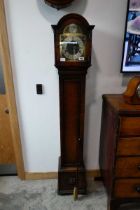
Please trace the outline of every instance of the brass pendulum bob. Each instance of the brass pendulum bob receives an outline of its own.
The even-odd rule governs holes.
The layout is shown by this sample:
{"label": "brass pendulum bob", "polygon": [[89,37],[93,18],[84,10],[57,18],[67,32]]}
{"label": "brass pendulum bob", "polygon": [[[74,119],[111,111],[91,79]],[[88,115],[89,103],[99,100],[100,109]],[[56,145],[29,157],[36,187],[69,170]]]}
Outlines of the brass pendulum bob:
{"label": "brass pendulum bob", "polygon": [[79,144],[78,143],[80,142],[80,138],[79,137],[76,147],[77,156],[76,154],[77,158],[77,165],[76,176],[75,185],[73,191],[73,197],[75,202],[78,198],[78,185],[79,181],[78,180],[79,176],[78,172],[79,174],[78,166],[79,168],[78,157],[78,148]]}
{"label": "brass pendulum bob", "polygon": [[73,196],[75,202],[78,198],[78,188],[76,187],[74,187],[73,192]]}

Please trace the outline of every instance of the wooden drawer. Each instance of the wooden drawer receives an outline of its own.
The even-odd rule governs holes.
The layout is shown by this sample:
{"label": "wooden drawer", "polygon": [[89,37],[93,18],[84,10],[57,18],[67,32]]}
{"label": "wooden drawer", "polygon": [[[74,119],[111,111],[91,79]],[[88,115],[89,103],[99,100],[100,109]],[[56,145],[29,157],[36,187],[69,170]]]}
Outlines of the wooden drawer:
{"label": "wooden drawer", "polygon": [[127,157],[123,158],[118,158],[116,161],[116,165],[115,176],[118,177],[140,177],[140,157]]}
{"label": "wooden drawer", "polygon": [[120,198],[132,198],[136,197],[134,198],[140,197],[140,179],[119,179],[121,180],[116,180],[115,183],[114,192],[114,196]]}
{"label": "wooden drawer", "polygon": [[117,151],[117,155],[140,155],[140,137],[131,137],[129,138],[120,138],[118,142]]}
{"label": "wooden drawer", "polygon": [[140,136],[140,117],[121,117],[120,122],[120,136]]}

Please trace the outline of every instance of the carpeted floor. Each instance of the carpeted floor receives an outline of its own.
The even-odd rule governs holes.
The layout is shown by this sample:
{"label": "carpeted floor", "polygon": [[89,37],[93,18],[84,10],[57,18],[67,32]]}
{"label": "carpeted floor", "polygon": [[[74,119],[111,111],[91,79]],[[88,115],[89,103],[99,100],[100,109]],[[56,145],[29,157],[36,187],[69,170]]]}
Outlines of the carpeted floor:
{"label": "carpeted floor", "polygon": [[57,180],[50,180],[28,181],[22,181],[20,180],[16,177],[0,177],[0,210],[106,210],[106,200],[107,200],[104,188],[100,182],[96,182],[96,184],[92,179],[90,182],[88,189],[88,195],[84,196],[81,195],[77,201],[74,201],[72,196],[61,196],[57,195]]}
{"label": "carpeted floor", "polygon": [[[15,177],[0,177],[0,210],[107,210],[107,198],[104,187],[101,182],[96,182],[92,180],[89,180],[88,187],[88,195],[84,196],[79,196],[79,199],[76,201],[74,201],[72,196],[61,196],[57,195],[57,180],[50,180],[28,181],[22,181]],[[140,206],[125,206],[118,210],[140,210]]]}

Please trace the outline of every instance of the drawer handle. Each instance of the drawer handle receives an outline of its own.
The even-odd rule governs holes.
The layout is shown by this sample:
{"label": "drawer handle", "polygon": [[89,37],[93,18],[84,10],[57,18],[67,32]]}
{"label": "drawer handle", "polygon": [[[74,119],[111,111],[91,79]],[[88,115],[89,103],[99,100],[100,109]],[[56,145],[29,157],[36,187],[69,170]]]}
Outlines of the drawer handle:
{"label": "drawer handle", "polygon": [[140,186],[136,186],[136,188],[135,188],[138,193],[140,193]]}
{"label": "drawer handle", "polygon": [[140,170],[140,165],[137,166],[138,170]]}
{"label": "drawer handle", "polygon": [[4,112],[7,114],[9,114],[9,109],[7,108],[5,108]]}

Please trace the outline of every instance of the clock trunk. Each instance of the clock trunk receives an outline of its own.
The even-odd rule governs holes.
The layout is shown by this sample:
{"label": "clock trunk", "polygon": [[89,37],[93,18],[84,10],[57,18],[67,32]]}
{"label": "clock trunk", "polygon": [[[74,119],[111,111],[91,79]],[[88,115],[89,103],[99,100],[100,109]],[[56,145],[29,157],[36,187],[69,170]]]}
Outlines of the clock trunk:
{"label": "clock trunk", "polygon": [[72,73],[71,71],[70,73],[63,71],[59,72],[60,88],[60,112],[61,146],[61,156],[59,161],[58,190],[58,194],[68,194],[73,192],[73,188],[78,184],[79,193],[86,193],[86,185],[85,170],[83,158],[83,150],[84,128],[84,121],[85,87],[85,80],[86,72],[81,74],[80,71],[78,74],[76,70]]}

